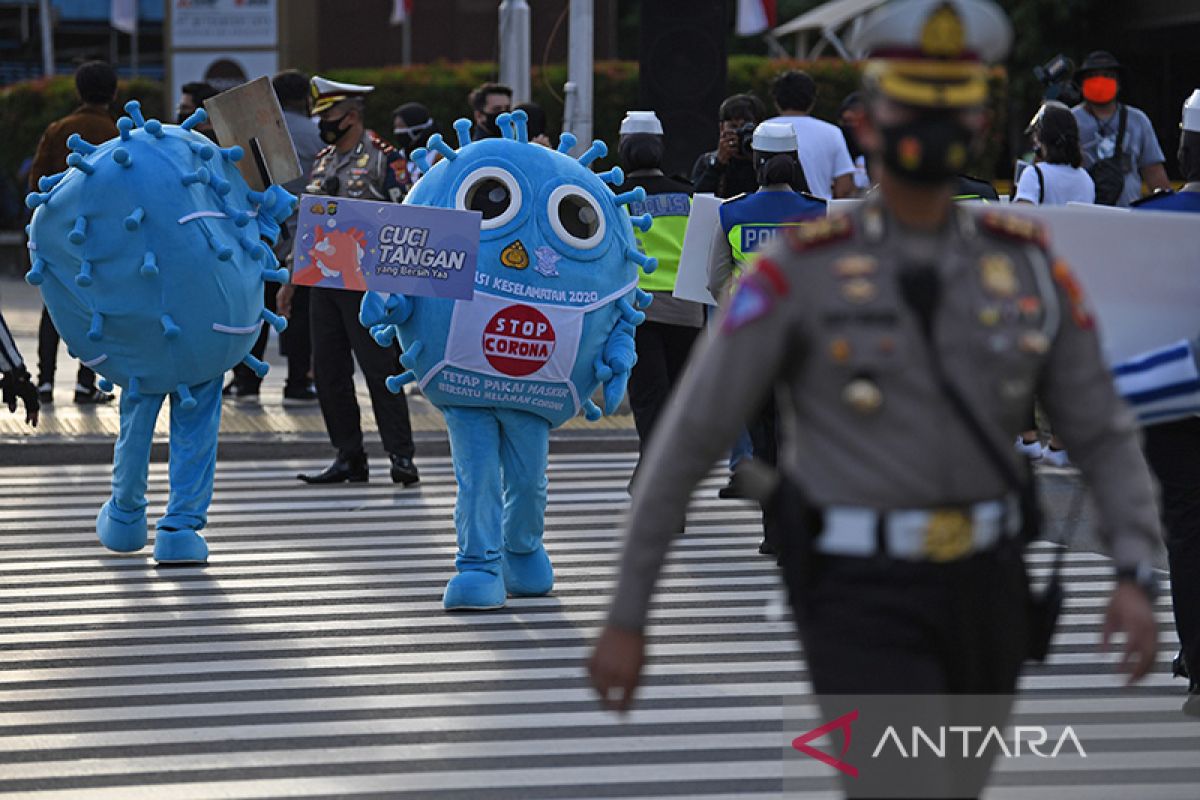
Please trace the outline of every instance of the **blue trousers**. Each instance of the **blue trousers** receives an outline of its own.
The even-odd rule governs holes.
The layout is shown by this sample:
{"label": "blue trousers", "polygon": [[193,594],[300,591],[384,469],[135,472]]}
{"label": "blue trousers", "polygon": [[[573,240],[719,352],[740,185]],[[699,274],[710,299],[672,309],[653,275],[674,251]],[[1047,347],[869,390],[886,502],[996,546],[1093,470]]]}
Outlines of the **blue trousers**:
{"label": "blue trousers", "polygon": [[515,410],[459,407],[446,407],[443,411],[447,424],[458,490],[454,515],[458,548],[456,563],[457,570],[482,570],[499,575],[501,568],[501,546],[512,553],[527,554],[542,546],[548,479],[549,423],[537,415]]}
{"label": "blue trousers", "polygon": [[[212,498],[221,408],[222,375],[211,381],[188,388],[198,405],[190,410],[183,410],[177,397],[172,394],[170,414],[169,497],[165,515],[156,524],[160,530],[201,530],[206,526],[208,509]],[[147,504],[145,495],[155,422],[166,396],[145,394],[134,402],[124,390],[120,397],[120,433],[114,451],[111,510],[114,518],[124,522],[133,522],[144,515]]]}

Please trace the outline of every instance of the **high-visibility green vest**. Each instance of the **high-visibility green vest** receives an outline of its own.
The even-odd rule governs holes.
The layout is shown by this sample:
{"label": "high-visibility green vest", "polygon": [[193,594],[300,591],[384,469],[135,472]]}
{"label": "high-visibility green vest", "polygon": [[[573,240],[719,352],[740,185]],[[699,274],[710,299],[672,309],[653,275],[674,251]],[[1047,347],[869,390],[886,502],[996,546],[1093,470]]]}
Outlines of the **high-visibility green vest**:
{"label": "high-visibility green vest", "polygon": [[690,210],[690,197],[681,192],[648,195],[645,201],[630,203],[629,214],[636,216],[648,213],[654,218],[650,229],[643,233],[635,227],[634,232],[640,248],[646,255],[656,258],[658,263],[657,269],[651,275],[640,271],[638,286],[646,292],[672,292],[675,286],[681,253]]}

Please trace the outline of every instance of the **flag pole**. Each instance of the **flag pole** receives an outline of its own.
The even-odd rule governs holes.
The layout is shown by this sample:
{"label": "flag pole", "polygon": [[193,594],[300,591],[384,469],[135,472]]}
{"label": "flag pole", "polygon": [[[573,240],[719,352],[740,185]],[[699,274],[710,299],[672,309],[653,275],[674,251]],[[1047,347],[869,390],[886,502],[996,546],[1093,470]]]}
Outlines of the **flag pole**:
{"label": "flag pole", "polygon": [[50,0],[39,0],[39,17],[41,37],[43,68],[44,77],[52,77],[55,73],[55,61],[52,31],[52,22]]}

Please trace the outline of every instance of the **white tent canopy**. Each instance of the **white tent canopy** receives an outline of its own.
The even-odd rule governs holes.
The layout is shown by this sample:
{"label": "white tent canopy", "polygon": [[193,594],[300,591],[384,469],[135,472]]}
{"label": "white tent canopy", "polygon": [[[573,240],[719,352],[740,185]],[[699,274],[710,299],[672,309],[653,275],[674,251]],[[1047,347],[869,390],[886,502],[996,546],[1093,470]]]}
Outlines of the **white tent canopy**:
{"label": "white tent canopy", "polygon": [[[781,38],[794,35],[797,39],[794,55],[801,60],[819,57],[828,45],[843,59],[850,60],[857,55],[850,53],[845,43],[852,35],[866,14],[883,4],[887,0],[831,0],[772,30],[768,36],[774,47],[784,54],[788,52],[780,43]],[[814,34],[818,35],[815,41],[810,44]]]}

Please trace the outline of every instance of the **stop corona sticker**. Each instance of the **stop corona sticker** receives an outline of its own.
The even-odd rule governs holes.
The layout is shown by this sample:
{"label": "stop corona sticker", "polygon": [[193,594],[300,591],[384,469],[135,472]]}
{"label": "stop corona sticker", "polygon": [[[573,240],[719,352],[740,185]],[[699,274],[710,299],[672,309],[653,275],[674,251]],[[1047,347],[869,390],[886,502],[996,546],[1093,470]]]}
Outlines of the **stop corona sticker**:
{"label": "stop corona sticker", "polygon": [[482,343],[484,354],[490,365],[500,373],[513,377],[527,376],[537,371],[548,362],[555,348],[555,332],[548,318],[535,308],[523,305],[511,305],[496,313],[484,328]]}

